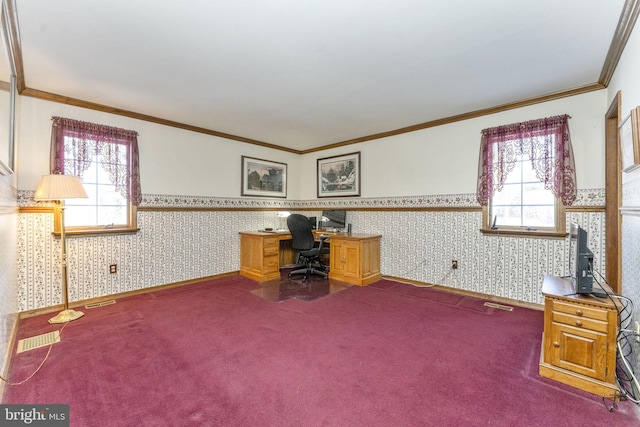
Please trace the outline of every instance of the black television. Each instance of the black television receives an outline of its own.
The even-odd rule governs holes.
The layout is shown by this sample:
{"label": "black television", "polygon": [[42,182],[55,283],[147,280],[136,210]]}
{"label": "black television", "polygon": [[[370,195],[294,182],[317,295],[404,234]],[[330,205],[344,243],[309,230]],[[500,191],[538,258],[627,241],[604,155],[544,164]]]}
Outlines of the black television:
{"label": "black television", "polygon": [[332,229],[335,231],[343,229],[346,227],[346,210],[323,210],[322,215],[320,220],[322,225],[321,228],[328,229]]}
{"label": "black television", "polygon": [[576,223],[570,223],[569,238],[569,276],[573,283],[575,294],[594,294],[593,283],[593,254],[588,247],[588,232]]}

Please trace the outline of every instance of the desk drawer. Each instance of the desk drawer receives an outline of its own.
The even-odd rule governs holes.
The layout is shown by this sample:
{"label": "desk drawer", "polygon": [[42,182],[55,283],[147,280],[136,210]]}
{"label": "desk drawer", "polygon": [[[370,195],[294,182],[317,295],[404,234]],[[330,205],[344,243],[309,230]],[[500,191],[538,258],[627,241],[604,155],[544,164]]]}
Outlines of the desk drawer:
{"label": "desk drawer", "polygon": [[279,251],[279,239],[275,238],[265,238],[263,241],[263,251],[264,255],[278,255]]}
{"label": "desk drawer", "polygon": [[565,313],[553,312],[553,322],[558,323],[564,324],[570,326],[588,330],[593,331],[600,332],[606,334],[608,330],[608,323],[605,321],[601,321],[588,318],[570,315]]}
{"label": "desk drawer", "polygon": [[556,312],[565,313],[574,316],[603,321],[606,322],[608,319],[608,311],[603,309],[581,305],[564,303],[559,301],[553,301],[553,311]]}
{"label": "desk drawer", "polygon": [[279,270],[279,256],[276,251],[275,255],[264,256],[263,265],[263,273],[266,274],[276,272],[280,271]]}
{"label": "desk drawer", "polygon": [[279,251],[279,248],[277,247],[274,248],[270,247],[265,247],[263,251],[263,253],[265,256],[272,255],[278,255]]}

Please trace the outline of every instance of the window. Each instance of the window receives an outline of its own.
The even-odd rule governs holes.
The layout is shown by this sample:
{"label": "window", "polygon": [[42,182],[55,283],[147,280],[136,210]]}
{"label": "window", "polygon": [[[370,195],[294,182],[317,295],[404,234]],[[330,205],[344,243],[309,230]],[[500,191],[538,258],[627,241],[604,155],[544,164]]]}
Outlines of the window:
{"label": "window", "polygon": [[551,191],[544,188],[544,184],[537,178],[529,160],[520,154],[516,159],[514,170],[507,175],[502,190],[495,192],[488,206],[488,217],[491,222],[491,226],[503,229],[515,229],[527,231],[556,231],[556,220],[561,218],[558,211],[558,206],[563,207]]}
{"label": "window", "polygon": [[128,216],[129,204],[123,195],[119,193],[109,174],[102,166],[104,161],[100,153],[96,153],[90,160],[89,167],[85,170],[81,181],[90,198],[86,199],[71,199],[66,201],[65,221],[68,228],[79,227],[128,227]]}
{"label": "window", "polygon": [[88,232],[92,233],[132,231],[136,229],[136,207],[141,200],[138,166],[137,132],[56,117],[53,117],[52,137],[52,173],[61,173],[78,176],[89,196],[89,199],[71,199],[66,202],[65,216],[66,228],[69,233]]}
{"label": "window", "polygon": [[515,233],[564,235],[566,231],[564,206],[572,204],[576,197],[575,170],[567,123],[568,115],[554,117],[492,128],[483,130],[479,165],[478,186],[478,200],[483,207],[483,230],[498,233]]}

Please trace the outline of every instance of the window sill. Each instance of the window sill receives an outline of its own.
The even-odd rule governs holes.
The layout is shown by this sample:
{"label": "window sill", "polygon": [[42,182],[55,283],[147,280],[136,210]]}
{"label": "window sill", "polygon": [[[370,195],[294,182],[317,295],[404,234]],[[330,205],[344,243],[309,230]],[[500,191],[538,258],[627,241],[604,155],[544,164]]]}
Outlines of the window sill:
{"label": "window sill", "polygon": [[559,232],[548,230],[527,230],[505,229],[488,229],[484,228],[480,229],[481,233],[489,235],[502,235],[506,236],[527,237],[540,237],[564,239],[569,234],[565,232]]}
{"label": "window sill", "polygon": [[[65,237],[69,238],[74,237],[88,237],[95,236],[114,235],[135,234],[141,229],[137,228],[106,228],[102,229],[83,229],[65,230]],[[52,232],[54,236],[59,238],[61,234],[60,232]]]}

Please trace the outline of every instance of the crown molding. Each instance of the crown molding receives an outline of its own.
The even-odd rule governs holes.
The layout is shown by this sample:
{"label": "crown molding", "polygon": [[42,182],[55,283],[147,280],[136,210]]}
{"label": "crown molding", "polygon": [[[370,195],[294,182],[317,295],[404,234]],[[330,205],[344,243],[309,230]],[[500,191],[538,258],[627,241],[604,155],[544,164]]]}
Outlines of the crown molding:
{"label": "crown molding", "polygon": [[624,5],[613,37],[598,82],[607,88],[614,73],[627,42],[635,25],[640,9],[640,0],[627,0]]}
{"label": "crown molding", "polygon": [[[4,37],[6,38],[5,42],[7,50],[7,54],[11,71],[16,77],[16,88],[19,93],[26,88],[25,77],[22,56],[22,51],[20,39],[17,13],[15,0],[4,0],[2,3],[2,20]],[[9,86],[7,82],[7,91]]]}
{"label": "crown molding", "polygon": [[425,129],[488,115],[558,99],[604,89],[606,87],[598,83],[594,83],[585,86],[518,101],[478,110],[435,120],[394,130],[344,141],[303,151],[303,154],[369,141]]}
{"label": "crown molding", "polygon": [[241,142],[300,154],[300,151],[277,145],[236,135],[226,133],[157,117],[132,111],[109,106],[79,99],[65,96],[30,88],[26,88],[21,94],[22,95],[53,102],[65,104],[131,118],[176,128],[209,135]]}

